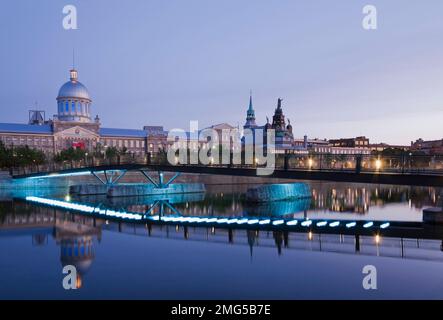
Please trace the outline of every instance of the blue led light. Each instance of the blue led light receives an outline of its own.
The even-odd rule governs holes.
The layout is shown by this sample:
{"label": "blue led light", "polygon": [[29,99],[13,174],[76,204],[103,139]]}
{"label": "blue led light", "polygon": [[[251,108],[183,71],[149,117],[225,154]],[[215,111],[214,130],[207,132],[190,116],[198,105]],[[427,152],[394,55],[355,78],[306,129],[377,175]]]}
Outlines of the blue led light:
{"label": "blue led light", "polygon": [[286,224],[289,226],[294,226],[298,224],[298,220],[291,220],[293,221],[288,221]]}
{"label": "blue led light", "polygon": [[251,219],[253,220],[249,220],[248,223],[249,225],[258,224],[259,222],[259,220],[257,219]]}
{"label": "blue led light", "polygon": [[365,228],[369,228],[373,226],[375,224],[372,222],[368,222],[364,224],[363,227]]}
{"label": "blue led light", "polygon": [[241,219],[237,221],[237,224],[242,225],[240,224],[244,224],[248,222],[248,219]]}
{"label": "blue led light", "polygon": [[221,218],[223,219],[218,219],[217,223],[222,224],[227,223],[229,220],[225,218]]}
{"label": "blue led light", "polygon": [[275,220],[277,221],[273,221],[272,224],[275,225],[275,226],[284,224],[286,222],[283,220]]}
{"label": "blue led light", "polygon": [[271,222],[271,220],[269,219],[265,219],[267,220],[262,220],[258,223],[261,225],[264,225],[272,223]]}
{"label": "blue led light", "polygon": [[327,221],[321,221],[323,222],[318,222],[317,225],[319,227],[323,227],[327,225]]}
{"label": "blue led light", "polygon": [[238,219],[231,219],[226,223],[229,224],[237,223]]}
{"label": "blue led light", "polygon": [[[37,179],[48,178],[65,177],[78,176],[85,175],[89,175],[92,173],[89,171],[83,171],[79,172],[67,173],[56,174],[58,173],[53,173],[46,175],[40,176],[30,177],[24,178],[27,179]],[[99,173],[98,171],[97,173]]]}
{"label": "blue led light", "polygon": [[144,217],[142,215],[134,213],[121,212],[117,212],[113,210],[105,210],[90,206],[86,205],[63,201],[59,200],[42,198],[31,196],[24,198],[28,201],[57,207],[66,209],[79,211],[85,213],[90,213],[88,214],[96,213],[103,214],[108,216],[121,218],[124,219],[140,220]]}
{"label": "blue led light", "polygon": [[334,222],[333,222],[328,225],[331,227],[338,227],[340,224],[340,222],[338,221]]}
{"label": "blue led light", "polygon": [[346,226],[348,228],[352,228],[356,226],[358,224],[355,222],[350,222],[352,223],[347,223]]}
{"label": "blue led light", "polygon": [[381,225],[380,226],[381,229],[385,229],[389,227],[390,225],[389,221],[388,223],[385,223]]}
{"label": "blue led light", "polygon": [[312,225],[312,221],[310,220],[308,220],[303,222],[300,224],[304,227],[308,227]]}

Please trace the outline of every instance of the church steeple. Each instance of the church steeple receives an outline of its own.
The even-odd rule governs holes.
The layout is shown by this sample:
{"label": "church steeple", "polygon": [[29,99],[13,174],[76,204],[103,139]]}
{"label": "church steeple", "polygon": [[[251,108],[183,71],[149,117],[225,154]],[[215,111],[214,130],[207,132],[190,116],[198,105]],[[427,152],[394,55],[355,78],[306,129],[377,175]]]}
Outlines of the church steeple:
{"label": "church steeple", "polygon": [[251,128],[256,127],[255,116],[255,112],[253,108],[252,94],[252,90],[250,93],[249,106],[247,112],[246,122],[244,126],[245,130],[247,128]]}

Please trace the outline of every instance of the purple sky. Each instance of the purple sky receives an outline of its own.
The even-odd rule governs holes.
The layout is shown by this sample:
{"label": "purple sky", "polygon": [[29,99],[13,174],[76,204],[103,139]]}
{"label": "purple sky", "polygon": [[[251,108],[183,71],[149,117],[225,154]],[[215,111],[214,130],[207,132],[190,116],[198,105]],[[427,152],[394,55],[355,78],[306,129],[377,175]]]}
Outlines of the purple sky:
{"label": "purple sky", "polygon": [[[51,116],[56,112],[56,98],[59,87],[68,79],[74,46],[79,80],[88,87],[93,99],[93,113],[100,115],[104,127],[140,128],[144,125],[163,125],[167,128],[188,128],[190,120],[199,120],[201,127],[222,122],[244,125],[249,91],[253,90],[257,122],[264,124],[266,115],[272,116],[278,96],[284,98],[283,110],[294,126],[295,135],[324,138],[349,137],[366,134],[372,142],[409,143],[417,138],[434,139],[443,138],[441,123],[443,116],[443,21],[443,1],[393,0],[387,1],[331,0],[278,0],[234,0],[102,1],[18,0],[2,3],[0,14],[2,48],[0,52],[2,76],[0,80],[1,122],[26,122],[28,110],[35,102]],[[361,27],[362,9],[365,4],[377,5],[379,30],[367,31]],[[62,7],[67,4],[75,4],[78,10],[78,30],[64,30],[62,26]]]}

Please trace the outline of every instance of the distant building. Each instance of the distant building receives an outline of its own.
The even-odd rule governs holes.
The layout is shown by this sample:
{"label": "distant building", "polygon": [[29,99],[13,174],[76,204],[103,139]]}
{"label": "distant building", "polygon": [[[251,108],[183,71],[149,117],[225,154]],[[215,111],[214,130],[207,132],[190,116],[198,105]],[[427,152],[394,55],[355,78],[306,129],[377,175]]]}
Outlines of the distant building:
{"label": "distant building", "polygon": [[266,134],[267,130],[271,129],[275,130],[275,145],[276,153],[283,153],[306,154],[310,152],[315,153],[346,154],[346,155],[361,154],[370,154],[369,141],[366,137],[360,137],[348,139],[337,139],[333,140],[321,139],[310,139],[305,135],[303,139],[298,139],[294,138],[293,127],[289,119],[287,125],[282,107],[282,103],[283,99],[279,98],[272,119],[272,124],[267,117],[267,123],[263,126],[256,125],[255,112],[252,103],[252,95],[249,101],[249,106],[247,110],[246,122],[243,128],[253,130],[262,129],[264,133],[264,144],[266,144]]}
{"label": "distant building", "polygon": [[52,120],[46,120],[44,111],[30,110],[28,124],[0,123],[0,140],[7,146],[27,146],[44,151],[49,156],[71,147],[93,151],[100,147],[104,149],[108,147],[125,148],[127,152],[139,155],[144,155],[148,152],[157,152],[166,145],[167,134],[162,127],[145,127],[144,130],[111,128],[102,128],[98,115],[92,120],[92,100],[88,90],[78,79],[78,71],[73,68],[70,72],[70,79],[60,89],[57,96],[57,113]]}
{"label": "distant building", "polygon": [[396,149],[405,151],[409,151],[411,148],[410,146],[398,145],[393,145],[385,143],[380,143],[376,144],[370,144],[369,147],[371,150],[372,151],[377,152],[381,152],[388,149]]}
{"label": "distant building", "polygon": [[443,153],[443,139],[437,140],[426,141],[420,138],[414,142],[411,142],[411,145],[410,150],[413,151],[420,151],[426,153],[424,154],[433,155],[442,155]]}
{"label": "distant building", "polygon": [[[279,98],[272,119],[272,123],[270,123],[268,117],[266,124],[261,126],[256,124],[255,113],[252,103],[252,96],[250,96],[249,105],[245,124],[243,127],[244,130],[249,129],[253,131],[258,130],[262,130],[263,136],[263,144],[267,145],[267,131],[273,128],[275,135],[275,141],[274,145],[277,153],[288,152],[304,152],[306,151],[304,147],[294,143],[293,128],[289,119],[287,125],[282,107],[282,103],[283,99]],[[253,142],[255,145],[255,134],[254,136]],[[244,144],[245,140],[243,140]]]}
{"label": "distant building", "polygon": [[329,144],[334,147],[358,148],[369,148],[369,139],[364,136],[359,136],[361,137],[351,138],[333,139],[329,140]]}

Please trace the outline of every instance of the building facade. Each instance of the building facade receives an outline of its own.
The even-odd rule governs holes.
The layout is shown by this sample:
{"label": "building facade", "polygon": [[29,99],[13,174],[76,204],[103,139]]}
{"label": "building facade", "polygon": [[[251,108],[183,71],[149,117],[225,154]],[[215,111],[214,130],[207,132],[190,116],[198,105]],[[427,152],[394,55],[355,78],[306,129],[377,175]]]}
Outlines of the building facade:
{"label": "building facade", "polygon": [[60,88],[56,99],[57,103],[57,111],[52,120],[46,120],[43,111],[30,111],[28,124],[0,123],[0,140],[8,147],[25,145],[42,151],[49,156],[53,156],[63,150],[70,148],[80,148],[91,152],[99,150],[104,153],[107,147],[113,147],[135,155],[144,155],[148,153],[155,153],[167,146],[167,132],[160,126],[145,126],[142,130],[113,128],[102,127],[98,115],[92,118],[92,99],[87,88],[78,79],[78,71],[73,68],[70,72],[70,79]]}
{"label": "building facade", "polygon": [[432,140],[426,141],[420,138],[414,142],[411,142],[411,146],[410,149],[411,151],[422,152],[428,155],[443,155],[443,139],[437,140]]}

